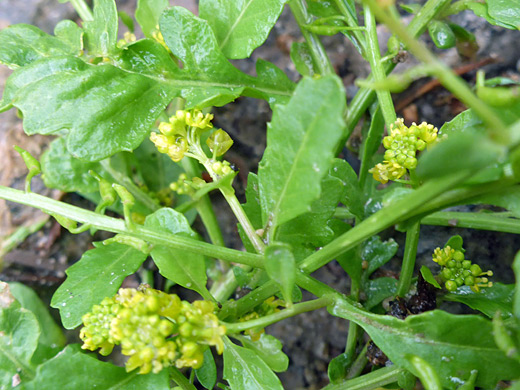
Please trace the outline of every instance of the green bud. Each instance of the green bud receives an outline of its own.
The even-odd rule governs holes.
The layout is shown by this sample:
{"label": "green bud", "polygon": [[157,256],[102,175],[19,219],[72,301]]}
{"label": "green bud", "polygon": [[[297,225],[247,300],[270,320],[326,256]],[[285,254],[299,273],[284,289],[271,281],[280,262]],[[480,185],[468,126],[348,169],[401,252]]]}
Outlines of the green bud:
{"label": "green bud", "polygon": [[467,270],[469,270],[472,264],[470,260],[463,260],[462,263],[462,267]]}
{"label": "green bud", "polygon": [[475,283],[475,279],[474,277],[470,275],[471,276],[466,276],[464,280],[464,284],[467,286],[473,286]]}
{"label": "green bud", "polygon": [[458,263],[454,260],[452,259],[447,262],[446,266],[450,268],[456,268],[457,264]]}
{"label": "green bud", "polygon": [[453,273],[450,269],[445,267],[445,268],[442,269],[441,276],[443,279],[444,280],[449,280],[453,277]]}
{"label": "green bud", "polygon": [[422,140],[418,140],[416,144],[416,149],[419,151],[423,151],[426,147],[426,142],[425,142]]}
{"label": "green bud", "polygon": [[417,165],[417,159],[415,158],[410,158],[410,157],[406,159],[403,165],[405,168],[410,169],[415,169]]}
{"label": "green bud", "polygon": [[477,264],[473,264],[472,266],[471,264],[470,270],[473,276],[480,276],[478,275],[482,274],[482,270],[480,266]]}
{"label": "green bud", "polygon": [[461,278],[463,277],[458,277],[454,280],[458,287],[462,286],[464,283],[464,279]]}
{"label": "green bud", "polygon": [[452,292],[456,291],[458,287],[456,282],[452,281],[453,280],[448,280],[447,282],[446,280],[445,286],[448,291]]}
{"label": "green bud", "polygon": [[453,255],[453,259],[454,259],[459,262],[464,260],[464,253],[462,251],[456,250]]}

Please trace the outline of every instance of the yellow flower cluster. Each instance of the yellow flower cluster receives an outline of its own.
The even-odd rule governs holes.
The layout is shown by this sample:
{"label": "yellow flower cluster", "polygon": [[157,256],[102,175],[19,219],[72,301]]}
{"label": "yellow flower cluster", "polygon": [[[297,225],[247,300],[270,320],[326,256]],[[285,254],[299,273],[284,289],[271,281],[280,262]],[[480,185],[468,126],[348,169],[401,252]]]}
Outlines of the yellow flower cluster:
{"label": "yellow flower cluster", "polygon": [[403,118],[399,118],[391,127],[390,135],[383,138],[383,145],[386,150],[383,163],[380,163],[368,171],[373,175],[374,179],[382,183],[386,183],[390,180],[397,180],[406,174],[406,169],[415,169],[417,165],[416,153],[423,150],[428,146],[436,142],[439,130],[432,125],[424,122],[419,125],[414,123],[409,127],[405,126]]}
{"label": "yellow flower cluster", "polygon": [[483,272],[481,268],[478,264],[474,264],[469,260],[465,259],[463,251],[453,249],[449,246],[442,248],[436,248],[433,254],[433,261],[441,266],[440,278],[444,281],[447,291],[455,291],[463,285],[469,286],[474,292],[479,292],[480,288],[489,287],[493,285],[485,276],[493,276],[492,271]]}
{"label": "yellow flower cluster", "polygon": [[143,286],[138,289],[120,289],[117,295],[111,298],[106,298],[82,318],[84,325],[79,335],[83,342],[82,349],[95,350],[99,348],[102,355],[108,355],[115,345],[121,345],[122,353],[130,357],[125,365],[128,372],[140,367],[139,374],[156,373],[169,366],[198,368],[202,366],[204,349],[208,346],[215,346],[220,355],[223,351],[223,337],[226,331],[224,326],[219,325],[218,319],[214,313],[216,306],[210,301],[196,301],[192,303],[181,301],[177,295],[169,294]]}

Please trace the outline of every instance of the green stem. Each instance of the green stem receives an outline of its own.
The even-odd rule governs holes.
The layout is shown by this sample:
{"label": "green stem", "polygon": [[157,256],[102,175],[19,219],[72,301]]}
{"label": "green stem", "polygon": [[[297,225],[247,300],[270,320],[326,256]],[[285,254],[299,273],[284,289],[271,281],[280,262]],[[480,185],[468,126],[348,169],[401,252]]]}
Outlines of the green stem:
{"label": "green stem", "polygon": [[347,375],[346,379],[350,379],[358,377],[360,375],[367,363],[366,355],[367,353],[368,347],[368,343],[366,343],[364,347],[355,360],[350,368],[350,369]]}
{"label": "green stem", "polygon": [[414,37],[390,11],[382,9],[375,0],[365,0],[365,4],[369,7],[377,18],[382,22],[395,34],[400,38],[414,56],[424,63],[431,67],[431,71],[449,91],[466,105],[474,110],[487,126],[491,137],[497,141],[506,144],[508,143],[510,137],[505,137],[503,130],[506,126],[490,107],[482,101],[475,95],[464,81],[459,77],[448,67],[438,60],[436,56],[424,45],[416,40]]}
{"label": "green stem", "polygon": [[501,216],[495,214],[481,213],[455,212],[437,212],[422,219],[420,224],[431,225],[468,228],[504,232],[509,233],[520,234],[520,219],[514,219]]}
{"label": "green stem", "polygon": [[322,297],[317,299],[301,303],[295,304],[289,308],[285,309],[273,314],[267,315],[257,319],[235,323],[224,323],[227,333],[237,333],[252,328],[259,327],[263,328],[274,323],[301,313],[316,310],[328,306],[332,301],[331,297]]}
{"label": "green stem", "polygon": [[346,344],[345,351],[346,354],[350,356],[354,356],[357,346],[358,338],[360,333],[361,327],[360,329],[359,325],[352,321],[349,321],[349,326]]}
{"label": "green stem", "polygon": [[142,190],[127,176],[115,169],[110,165],[110,161],[111,160],[107,159],[100,162],[104,170],[119,184],[125,187],[135,198],[135,199],[141,203],[153,212],[159,209],[160,207],[156,200],[152,199],[147,193]]}
{"label": "green stem", "polygon": [[331,384],[323,388],[323,390],[366,390],[375,389],[397,381],[401,373],[405,371],[404,369],[394,366],[384,367],[373,372],[369,373],[357,378],[347,380],[337,384]]}
{"label": "green stem", "polygon": [[265,249],[265,245],[261,238],[257,234],[255,229],[243,209],[235,194],[233,188],[229,186],[230,187],[221,187],[220,190],[232,210],[238,221],[241,225],[245,232],[255,249],[259,253],[263,253]]}
{"label": "green stem", "polygon": [[[381,61],[380,51],[374,15],[369,6],[364,5],[365,26],[367,33],[367,39],[368,49],[366,54],[372,71],[373,78],[375,82],[383,82],[386,78],[386,72]],[[390,132],[391,125],[396,122],[396,115],[391,95],[388,90],[377,90],[376,93],[379,103],[380,108],[384,118],[387,129]]]}
{"label": "green stem", "polygon": [[309,256],[301,263],[300,267],[305,273],[310,273],[326,264],[338,255],[351,249],[368,238],[390,226],[422,205],[435,198],[447,190],[456,186],[469,176],[469,172],[459,172],[452,175],[429,181],[409,195],[384,208],[363,221],[318,251]]}
{"label": "green stem", "polygon": [[[356,94],[350,103],[348,112],[346,118],[347,125],[343,139],[340,144],[342,148],[352,133],[355,127],[364,113],[372,103],[375,97],[375,91],[368,88],[361,88]],[[428,0],[410,23],[407,28],[410,34],[415,37],[420,36],[424,31],[430,22],[451,0]],[[386,62],[382,67],[387,75],[394,69],[397,64],[390,62]],[[374,80],[371,74],[366,81]]]}
{"label": "green stem", "polygon": [[317,35],[302,27],[312,22],[311,17],[307,12],[305,4],[303,0],[290,0],[289,5],[293,14],[308,45],[314,63],[317,68],[318,73],[322,75],[333,74],[335,73],[334,69],[331,64],[323,46]]}
{"label": "green stem", "polygon": [[127,229],[123,220],[102,215],[52,199],[33,193],[28,193],[2,186],[0,186],[0,198],[39,209],[49,214],[57,214],[81,223],[87,223],[98,229],[116,233],[121,233],[147,241],[153,244],[166,246],[204,255],[210,257],[214,257],[231,262],[234,262],[259,268],[263,268],[263,257],[259,255],[226,248],[217,246],[187,237],[171,234],[137,225],[134,230]]}
{"label": "green stem", "polygon": [[84,22],[91,21],[95,20],[94,19],[92,12],[89,7],[84,0],[70,0],[70,2],[80,17],[83,21]]}
{"label": "green stem", "polygon": [[420,230],[420,223],[416,222],[407,230],[403,261],[397,289],[397,296],[404,297],[409,291],[413,274],[415,263]]}
{"label": "green stem", "polygon": [[[334,0],[336,6],[341,13],[343,15],[348,26],[353,27],[359,27],[358,22],[356,16],[352,14],[351,10],[349,8],[348,3],[344,0]],[[355,39],[360,49],[363,56],[365,56],[366,52],[366,42],[365,37],[361,31],[353,30],[351,34]]]}
{"label": "green stem", "polygon": [[170,368],[170,376],[182,390],[197,390],[197,388],[176,368],[172,366]]}

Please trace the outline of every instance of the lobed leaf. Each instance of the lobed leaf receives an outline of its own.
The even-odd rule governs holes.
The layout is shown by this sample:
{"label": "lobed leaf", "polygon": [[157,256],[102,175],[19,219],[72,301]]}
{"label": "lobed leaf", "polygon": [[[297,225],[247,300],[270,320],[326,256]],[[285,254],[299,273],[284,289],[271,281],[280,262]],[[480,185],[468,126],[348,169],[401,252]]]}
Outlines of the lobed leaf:
{"label": "lobed leaf", "polygon": [[4,100],[9,101],[24,113],[24,129],[27,134],[53,134],[68,128],[67,148],[75,157],[91,161],[98,161],[123,150],[131,151],[140,144],[160,113],[174,96],[175,92],[164,82],[141,74],[125,71],[109,64],[96,66],[87,64],[80,59],[72,57],[58,57],[37,61],[17,71],[8,79],[4,94]]}
{"label": "lobed leaf", "polygon": [[284,390],[278,378],[269,367],[256,353],[249,349],[235,345],[229,339],[225,339],[224,360],[224,366],[223,377],[229,382],[231,390],[262,390],[266,389],[275,390]]}
{"label": "lobed leaf", "polygon": [[[207,280],[205,263],[203,255],[188,253],[186,251],[163,246],[155,246],[150,253],[161,274],[168,279],[186,288],[191,289],[196,291],[204,297],[208,296],[206,285]],[[194,233],[184,215],[170,208],[162,208],[152,214],[148,215],[145,221],[145,226],[159,231],[187,236],[193,238],[198,236]]]}
{"label": "lobed leaf", "polygon": [[61,353],[38,367],[34,380],[22,385],[20,390],[55,390],[59,384],[59,390],[95,389],[114,390],[118,389],[133,390],[170,390],[169,379],[166,369],[158,374],[139,375],[135,370],[129,373],[123,368],[107,362],[101,362],[91,355],[82,352],[78,344],[73,344],[67,346]]}
{"label": "lobed leaf", "polygon": [[226,57],[232,59],[239,59],[249,57],[254,49],[263,44],[280,15],[287,0],[201,0],[199,4],[199,13],[201,18],[207,20],[214,32],[220,48]]}
{"label": "lobed leaf", "polygon": [[275,106],[272,122],[268,125],[267,147],[259,167],[258,176],[263,222],[272,229],[310,210],[311,203],[321,195],[321,180],[327,173],[333,158],[332,151],[341,138],[344,126],[343,115],[346,103],[342,84],[336,76],[328,76],[317,79],[305,78],[299,83],[294,95],[286,106]]}
{"label": "lobed leaf", "polygon": [[418,315],[410,315],[404,321],[390,316],[377,315],[363,310],[346,300],[338,298],[335,303],[329,310],[332,314],[355,322],[365,330],[376,344],[389,358],[393,363],[408,370],[416,376],[420,374],[416,368],[406,357],[412,355],[417,356],[431,366],[438,375],[443,387],[453,389],[466,378],[470,376],[472,370],[478,370],[476,386],[492,389],[499,380],[513,380],[520,371],[520,364],[507,356],[497,347],[493,338],[491,321],[479,316],[469,315],[454,315],[439,310],[431,311]]}
{"label": "lobed leaf", "polygon": [[63,326],[67,329],[73,329],[82,323],[82,316],[91,311],[92,306],[100,303],[104,298],[113,296],[118,290],[126,276],[134,274],[146,258],[145,254],[131,247],[117,243],[112,243],[108,245],[97,243],[97,247],[84,253],[79,261],[67,269],[66,273],[68,277],[53,295],[51,302],[52,307],[59,309]]}
{"label": "lobed leaf", "polygon": [[0,64],[6,65],[12,69],[23,67],[39,59],[65,55],[75,55],[76,51],[60,39],[49,35],[38,28],[27,24],[17,24],[0,30]]}
{"label": "lobed leaf", "polygon": [[180,95],[185,98],[187,107],[197,106],[202,107],[214,105],[220,106],[232,101],[242,94],[255,97],[265,96],[270,104],[283,103],[292,95],[293,85],[286,77],[277,73],[277,78],[273,83],[269,78],[271,74],[259,74],[258,78],[251,77],[240,71],[229,62],[220,49],[214,34],[207,21],[196,17],[187,10],[181,7],[174,7],[163,13],[160,22],[160,28],[166,43],[174,55],[182,61],[184,65],[183,70],[189,80],[197,81],[198,88],[183,88]]}

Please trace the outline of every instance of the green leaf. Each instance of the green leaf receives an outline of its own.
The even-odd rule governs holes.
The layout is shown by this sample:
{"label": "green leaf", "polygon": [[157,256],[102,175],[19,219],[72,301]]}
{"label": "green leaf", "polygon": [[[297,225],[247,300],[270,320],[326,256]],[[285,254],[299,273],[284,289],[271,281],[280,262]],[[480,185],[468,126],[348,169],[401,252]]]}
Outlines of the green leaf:
{"label": "green leaf", "polygon": [[297,71],[303,76],[308,76],[312,77],[314,74],[314,64],[307,42],[294,42],[291,46],[290,57]]}
{"label": "green leaf", "polygon": [[34,26],[23,24],[17,24],[0,30],[0,63],[5,65],[12,69],[25,66],[39,59],[44,58],[66,55],[72,55],[77,53],[71,47],[60,39],[49,35]]}
{"label": "green leaf", "polygon": [[366,331],[375,343],[389,358],[393,363],[410,371],[418,377],[420,372],[406,359],[406,355],[415,355],[427,362],[438,375],[443,387],[453,389],[476,369],[479,373],[476,383],[478,387],[493,388],[499,380],[507,380],[515,378],[520,369],[519,363],[507,357],[496,345],[493,338],[491,321],[479,316],[470,315],[460,316],[437,310],[409,316],[404,321],[394,317],[378,315],[362,310],[346,299],[337,298],[335,305],[330,308],[331,314],[356,322]]}
{"label": "green leaf", "polygon": [[[369,176],[368,170],[372,168],[375,165],[373,161],[376,153],[382,142],[385,126],[384,119],[380,107],[378,106],[371,118],[370,126],[363,140],[361,148],[361,164],[359,178],[360,186],[364,188],[366,185],[366,181]],[[363,210],[363,204],[361,204],[361,210]]]}
{"label": "green leaf", "polygon": [[345,379],[354,360],[354,354],[342,353],[332,359],[329,363],[327,373],[328,371],[328,376],[331,383],[336,383],[340,381]]}
{"label": "green leaf", "polygon": [[41,331],[37,320],[34,314],[28,310],[21,307],[20,303],[14,298],[7,283],[0,282],[0,387],[6,389],[13,388],[12,383],[16,381],[14,376],[18,375],[20,380],[25,381],[32,378],[34,374],[34,369],[31,363],[31,359],[37,347]]}
{"label": "green leaf", "polygon": [[249,336],[240,336],[239,339],[243,346],[255,352],[269,367],[271,369],[276,372],[283,372],[287,370],[289,362],[289,358],[287,356],[282,350],[283,345],[278,339],[271,335],[264,333],[262,333],[259,340],[253,342]]}
{"label": "green leaf", "polygon": [[84,253],[79,261],[67,269],[66,273],[68,277],[55,293],[51,301],[51,306],[60,310],[60,314],[63,325],[66,329],[73,329],[82,323],[82,316],[91,311],[92,306],[101,302],[104,298],[113,296],[118,290],[126,276],[135,273],[145,259],[147,255],[131,247],[117,243],[106,245],[97,242],[97,247]]}
{"label": "green leaf", "polygon": [[108,57],[115,52],[119,50],[117,46],[118,18],[115,0],[94,0],[93,15],[95,20],[84,22],[85,38],[86,47],[90,55],[100,57]]}
{"label": "green leaf", "polygon": [[54,32],[55,36],[69,46],[73,50],[72,54],[80,56],[83,49],[83,29],[79,27],[76,23],[70,20],[62,20],[55,26]]}
{"label": "green leaf", "polygon": [[285,301],[290,305],[292,305],[292,291],[295,285],[296,273],[296,266],[294,256],[289,245],[280,243],[273,243],[266,248],[265,253],[265,269],[270,278],[276,282],[280,287]]}
{"label": "green leaf", "polygon": [[364,307],[369,310],[377,305],[387,298],[395,295],[397,290],[397,285],[398,281],[396,279],[388,277],[382,277],[372,280],[368,280],[364,288],[367,298],[364,304]]}
{"label": "green leaf", "polygon": [[322,179],[321,186],[321,194],[319,198],[312,202],[310,211],[295,218],[280,226],[278,233],[278,240],[288,243],[295,248],[299,246],[309,247],[313,250],[317,247],[323,246],[330,242],[334,236],[333,230],[328,226],[328,222],[333,216],[339,201],[344,193],[345,183],[332,175],[328,174]]}
{"label": "green leaf", "polygon": [[60,390],[95,389],[114,390],[118,389],[131,390],[170,390],[167,369],[158,374],[138,375],[137,370],[127,373],[123,367],[118,367],[111,363],[98,361],[94,356],[83,353],[78,345],[69,345],[57,356],[38,367],[35,379],[22,386],[21,390],[56,390],[58,385]]}
{"label": "green leaf", "polygon": [[357,175],[349,163],[341,159],[334,159],[331,170],[331,175],[340,179],[344,185],[343,190],[344,192],[340,200],[350,212],[360,219],[364,219],[364,196],[359,186]]}
{"label": "green leaf", "polygon": [[33,313],[38,322],[41,334],[38,340],[38,346],[32,359],[34,363],[39,363],[52,357],[62,349],[65,344],[66,340],[61,328],[56,323],[50,314],[47,307],[32,289],[19,283],[10,283],[9,286],[11,293],[24,309],[26,309]]}
{"label": "green leaf", "polygon": [[451,237],[450,238],[446,243],[444,246],[444,248],[448,246],[449,246],[453,249],[463,251],[461,252],[465,252],[465,250],[463,247],[463,240],[461,236],[460,235],[456,235]]}
{"label": "green leaf", "polygon": [[137,7],[135,14],[135,17],[141,28],[143,32],[146,37],[151,38],[153,33],[158,30],[159,21],[161,14],[169,5],[169,0],[138,0]]}
{"label": "green leaf", "polygon": [[10,101],[23,112],[25,132],[29,135],[38,134],[53,134],[68,128],[67,149],[76,157],[91,161],[97,161],[123,150],[131,151],[140,144],[159,114],[170,101],[175,92],[164,83],[152,78],[133,72],[126,72],[111,65],[94,66],[72,57],[59,57],[38,61],[17,71],[8,79],[4,94],[4,100]]}
{"label": "green leaf", "polygon": [[473,292],[468,286],[459,287],[455,292],[448,293],[443,298],[448,301],[460,302],[472,308],[481,312],[490,318],[494,316],[497,311],[500,311],[504,317],[512,316],[513,306],[514,285],[507,285],[499,283],[494,283],[492,287],[484,288],[478,293]]}
{"label": "green leaf", "polygon": [[520,29],[520,0],[487,0],[486,2],[489,15],[497,21],[504,25],[508,25],[513,29]]}
{"label": "green leaf", "polygon": [[[208,295],[206,284],[207,280],[205,263],[203,255],[189,254],[183,250],[162,246],[154,246],[151,255],[161,274],[168,279],[186,288],[191,289],[196,291],[204,297]],[[184,215],[170,208],[163,208],[147,216],[145,222],[145,226],[149,228],[168,233],[186,236],[193,238],[197,238],[196,232],[194,233]]]}
{"label": "green leaf", "polygon": [[284,390],[278,378],[269,367],[256,353],[249,349],[235,345],[229,339],[225,339],[224,360],[224,366],[223,377],[229,382],[231,390],[262,390],[266,389],[273,390]]}
{"label": "green leaf", "polygon": [[421,274],[425,281],[439,289],[441,289],[442,288],[434,277],[429,267],[423,265],[420,270]]}
{"label": "green leaf", "polygon": [[268,125],[267,146],[258,170],[259,190],[264,222],[272,229],[310,210],[311,203],[320,196],[321,188],[321,180],[327,173],[333,158],[333,150],[341,138],[344,126],[343,115],[345,108],[345,96],[342,84],[336,76],[329,76],[318,79],[304,78],[298,85],[294,95],[286,106],[275,106],[272,122]]}
{"label": "green leaf", "polygon": [[443,49],[447,49],[451,48],[455,46],[456,40],[455,35],[448,24],[442,21],[438,20],[432,20],[428,25],[428,31],[431,38],[435,45],[439,48]]}
{"label": "green leaf", "polygon": [[195,373],[198,380],[203,387],[209,390],[214,388],[216,384],[217,380],[217,370],[214,358],[210,348],[205,348],[204,353],[203,364],[201,368],[195,369]]}
{"label": "green leaf", "polygon": [[229,62],[220,49],[214,34],[207,21],[196,17],[183,7],[174,7],[164,12],[160,20],[160,28],[166,43],[174,55],[183,62],[183,69],[186,79],[196,81],[197,88],[189,88],[189,83],[182,89],[181,94],[186,100],[187,107],[204,107],[214,105],[220,106],[232,101],[242,94],[255,97],[264,96],[270,104],[279,103],[285,103],[292,94],[293,84],[288,87],[287,78],[282,82],[279,74],[274,82],[270,80],[271,74],[263,74],[256,78],[247,75],[236,68]]}
{"label": "green leaf", "polygon": [[[491,164],[499,159],[505,152],[505,148],[493,142],[481,132],[475,132],[466,131],[449,134],[448,139],[442,141],[426,152],[420,157],[416,171],[417,175],[422,179],[439,177],[445,175],[447,171],[453,173],[458,171],[467,170],[477,171]],[[465,159],[458,158],[462,152]]]}
{"label": "green leaf", "polygon": [[387,241],[381,241],[380,236],[374,236],[369,239],[362,245],[361,254],[362,260],[368,261],[368,267],[366,271],[367,276],[371,275],[377,269],[388,262],[397,253],[398,245],[392,238]]}
{"label": "green leaf", "polygon": [[47,187],[59,189],[66,192],[82,192],[84,193],[97,192],[99,186],[97,181],[87,171],[93,170],[99,173],[102,166],[98,163],[91,163],[83,161],[73,157],[66,148],[66,141],[62,138],[58,138],[51,143],[48,150],[41,156],[41,163],[44,182]]}
{"label": "green leaf", "polygon": [[279,17],[287,0],[241,0],[237,1],[223,0],[201,0],[199,3],[199,14],[202,19],[206,19],[215,33],[220,48],[226,57],[232,59],[239,59],[249,57],[254,49],[260,46],[267,38],[270,31]]}

